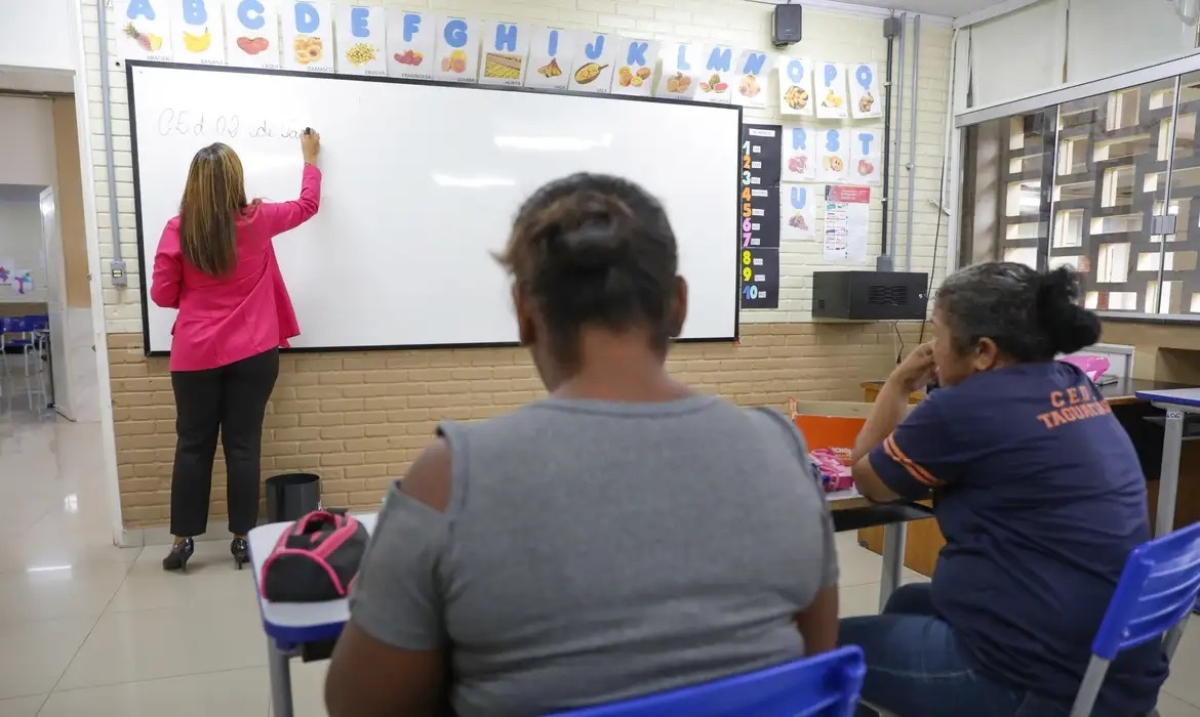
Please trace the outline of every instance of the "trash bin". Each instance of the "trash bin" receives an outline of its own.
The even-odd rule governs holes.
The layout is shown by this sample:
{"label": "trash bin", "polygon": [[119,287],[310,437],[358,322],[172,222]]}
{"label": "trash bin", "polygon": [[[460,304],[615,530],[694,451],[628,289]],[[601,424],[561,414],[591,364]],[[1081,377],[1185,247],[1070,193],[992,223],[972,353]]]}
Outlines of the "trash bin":
{"label": "trash bin", "polygon": [[295,520],[308,513],[320,509],[320,479],[318,475],[309,473],[291,473],[271,477],[266,480],[266,499],[267,521],[271,523]]}

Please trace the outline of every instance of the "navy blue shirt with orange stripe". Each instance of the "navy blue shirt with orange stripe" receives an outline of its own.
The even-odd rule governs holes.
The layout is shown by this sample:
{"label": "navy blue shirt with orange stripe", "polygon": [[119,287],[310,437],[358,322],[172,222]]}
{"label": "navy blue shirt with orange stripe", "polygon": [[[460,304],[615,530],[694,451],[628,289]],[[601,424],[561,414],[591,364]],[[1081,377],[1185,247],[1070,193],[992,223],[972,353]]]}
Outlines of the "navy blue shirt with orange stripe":
{"label": "navy blue shirt with orange stripe", "polygon": [[[932,583],[934,606],[974,655],[982,671],[1013,686],[1070,701],[1076,693],[1090,655],[1090,647],[1130,551],[1151,538],[1144,477],[1130,439],[1088,378],[1076,367],[1060,362],[1018,365],[975,375],[958,385],[933,392],[868,457],[874,470],[895,493],[913,499],[935,494],[935,514],[946,541],[938,560]],[[1143,715],[1153,708],[1167,668],[1161,648],[1154,643],[1125,652],[1111,665],[1100,700],[1112,710]]]}

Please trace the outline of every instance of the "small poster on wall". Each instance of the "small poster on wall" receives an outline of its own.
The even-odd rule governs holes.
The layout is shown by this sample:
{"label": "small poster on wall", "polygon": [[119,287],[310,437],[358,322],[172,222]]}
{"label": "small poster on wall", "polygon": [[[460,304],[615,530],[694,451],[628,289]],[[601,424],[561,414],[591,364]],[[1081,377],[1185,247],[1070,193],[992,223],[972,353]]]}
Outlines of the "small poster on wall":
{"label": "small poster on wall", "polygon": [[532,38],[532,26],[508,21],[496,21],[488,20],[483,27],[483,54],[481,58],[480,79],[481,84],[520,86],[526,74],[530,43]]}
{"label": "small poster on wall", "polygon": [[877,118],[882,116],[882,104],[878,82],[877,66],[870,63],[851,65],[850,76],[850,88],[851,110],[852,116],[856,119]]}
{"label": "small poster on wall", "polygon": [[850,146],[848,131],[838,128],[836,129],[821,129],[817,131],[817,149],[820,160],[816,178],[823,182],[831,182],[838,183],[849,180]]}
{"label": "small poster on wall", "polygon": [[735,73],[734,61],[738,53],[731,47],[717,45],[706,47],[703,55],[705,59],[697,89],[696,99],[700,101],[721,104],[729,104],[733,93],[732,84]]}
{"label": "small poster on wall", "polygon": [[435,60],[436,44],[435,40],[436,26],[435,18],[431,14],[411,11],[394,11],[388,13],[387,32],[388,76],[413,79],[432,79]]}
{"label": "small poster on wall", "polygon": [[12,283],[15,271],[14,264],[11,258],[0,258],[0,285],[8,285]]}
{"label": "small poster on wall", "polygon": [[441,80],[466,83],[474,83],[478,80],[479,62],[479,30],[477,21],[461,17],[440,17],[436,34],[435,77]]}
{"label": "small poster on wall", "polygon": [[226,56],[230,65],[252,68],[274,70],[281,68],[279,18],[276,6],[269,3],[255,3],[240,2],[225,4]]}
{"label": "small poster on wall", "polygon": [[792,182],[812,181],[816,179],[818,162],[815,145],[818,131],[814,128],[798,126],[783,126],[782,131],[782,152],[781,169],[783,181]]}
{"label": "small poster on wall", "polygon": [[662,70],[655,93],[656,97],[679,100],[692,100],[696,95],[699,75],[703,72],[701,65],[702,46],[686,43],[671,43],[664,47],[662,53]]}
{"label": "small poster on wall", "polygon": [[222,16],[222,6],[218,0],[171,0],[171,22],[173,33],[172,43],[175,61],[180,62],[213,65],[225,65],[225,53],[224,24]]}
{"label": "small poster on wall", "polygon": [[824,257],[826,261],[856,263],[866,262],[867,257],[867,242],[869,223],[870,188],[862,186],[827,186],[825,190],[824,233]]}
{"label": "small poster on wall", "polygon": [[616,54],[617,70],[613,77],[611,91],[616,94],[639,96],[650,96],[654,87],[653,75],[659,56],[660,46],[657,42],[621,37]]}
{"label": "small poster on wall", "polygon": [[814,116],[814,109],[812,99],[812,65],[806,58],[780,57],[778,67],[781,114],[786,115]]}
{"label": "small poster on wall", "polygon": [[817,65],[816,85],[817,95],[817,117],[825,119],[839,119],[847,117],[847,104],[845,66],[837,63],[823,62]]}
{"label": "small poster on wall", "polygon": [[19,295],[28,295],[34,293],[34,287],[32,271],[27,269],[16,269],[12,278],[12,285],[15,292]]}
{"label": "small poster on wall", "polygon": [[172,61],[172,35],[168,0],[115,0],[115,22],[119,28],[116,37],[118,54],[127,59],[166,61]]}
{"label": "small poster on wall", "polygon": [[781,239],[786,240],[790,239],[799,240],[816,239],[816,215],[815,210],[818,199],[815,188],[806,185],[786,184],[781,186],[780,196],[781,210],[780,217]]}
{"label": "small poster on wall", "polygon": [[854,181],[878,186],[881,182],[881,130],[857,130],[851,132],[851,175]]}
{"label": "small poster on wall", "polygon": [[568,84],[577,48],[576,37],[573,32],[565,29],[545,26],[538,26],[533,29],[529,56],[528,60],[529,68],[525,78],[525,87],[547,89],[565,89]]}
{"label": "small poster on wall", "polygon": [[769,57],[767,53],[755,50],[745,50],[739,56],[736,66],[736,72],[733,78],[736,89],[732,97],[732,102],[745,107],[765,108],[767,104],[767,74]]}
{"label": "small poster on wall", "polygon": [[614,71],[613,64],[616,59],[617,36],[602,33],[586,33],[581,38],[580,50],[576,55],[571,77],[568,84],[570,90],[585,92],[602,93],[610,92]]}
{"label": "small poster on wall", "polygon": [[741,235],[743,248],[778,247],[780,239],[779,212],[780,164],[780,144],[781,127],[777,125],[742,125],[742,170],[739,186],[739,215],[741,219]]}
{"label": "small poster on wall", "polygon": [[341,74],[371,76],[387,76],[386,12],[382,6],[363,6],[338,4],[336,8],[337,71]]}
{"label": "small poster on wall", "polygon": [[331,2],[295,2],[285,6],[281,17],[283,41],[282,53],[284,69],[315,72],[331,72],[335,71],[333,20]]}

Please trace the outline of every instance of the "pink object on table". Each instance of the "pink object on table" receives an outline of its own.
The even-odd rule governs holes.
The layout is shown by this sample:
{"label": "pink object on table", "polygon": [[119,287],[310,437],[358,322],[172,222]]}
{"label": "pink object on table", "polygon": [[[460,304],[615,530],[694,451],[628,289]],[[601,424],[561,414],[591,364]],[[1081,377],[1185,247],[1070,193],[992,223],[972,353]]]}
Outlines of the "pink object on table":
{"label": "pink object on table", "polygon": [[1101,356],[1079,355],[1062,357],[1061,361],[1074,365],[1083,371],[1091,381],[1098,382],[1100,378],[1110,367],[1110,360]]}
{"label": "pink object on table", "polygon": [[825,492],[834,492],[847,490],[853,487],[853,482],[851,474],[851,470],[837,450],[829,448],[815,449],[808,454],[810,458],[822,475]]}

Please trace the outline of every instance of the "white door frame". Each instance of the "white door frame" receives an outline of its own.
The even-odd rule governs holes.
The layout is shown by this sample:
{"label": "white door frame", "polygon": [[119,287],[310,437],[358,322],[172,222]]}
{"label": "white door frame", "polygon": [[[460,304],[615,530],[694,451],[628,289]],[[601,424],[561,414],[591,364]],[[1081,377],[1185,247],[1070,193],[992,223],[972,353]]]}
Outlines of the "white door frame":
{"label": "white door frame", "polygon": [[46,279],[46,301],[49,326],[51,359],[49,368],[52,372],[48,385],[53,387],[53,402],[57,412],[69,420],[76,420],[73,406],[69,364],[66,353],[67,321],[64,253],[61,228],[55,191],[54,187],[46,187],[39,196],[43,241],[42,254]]}

